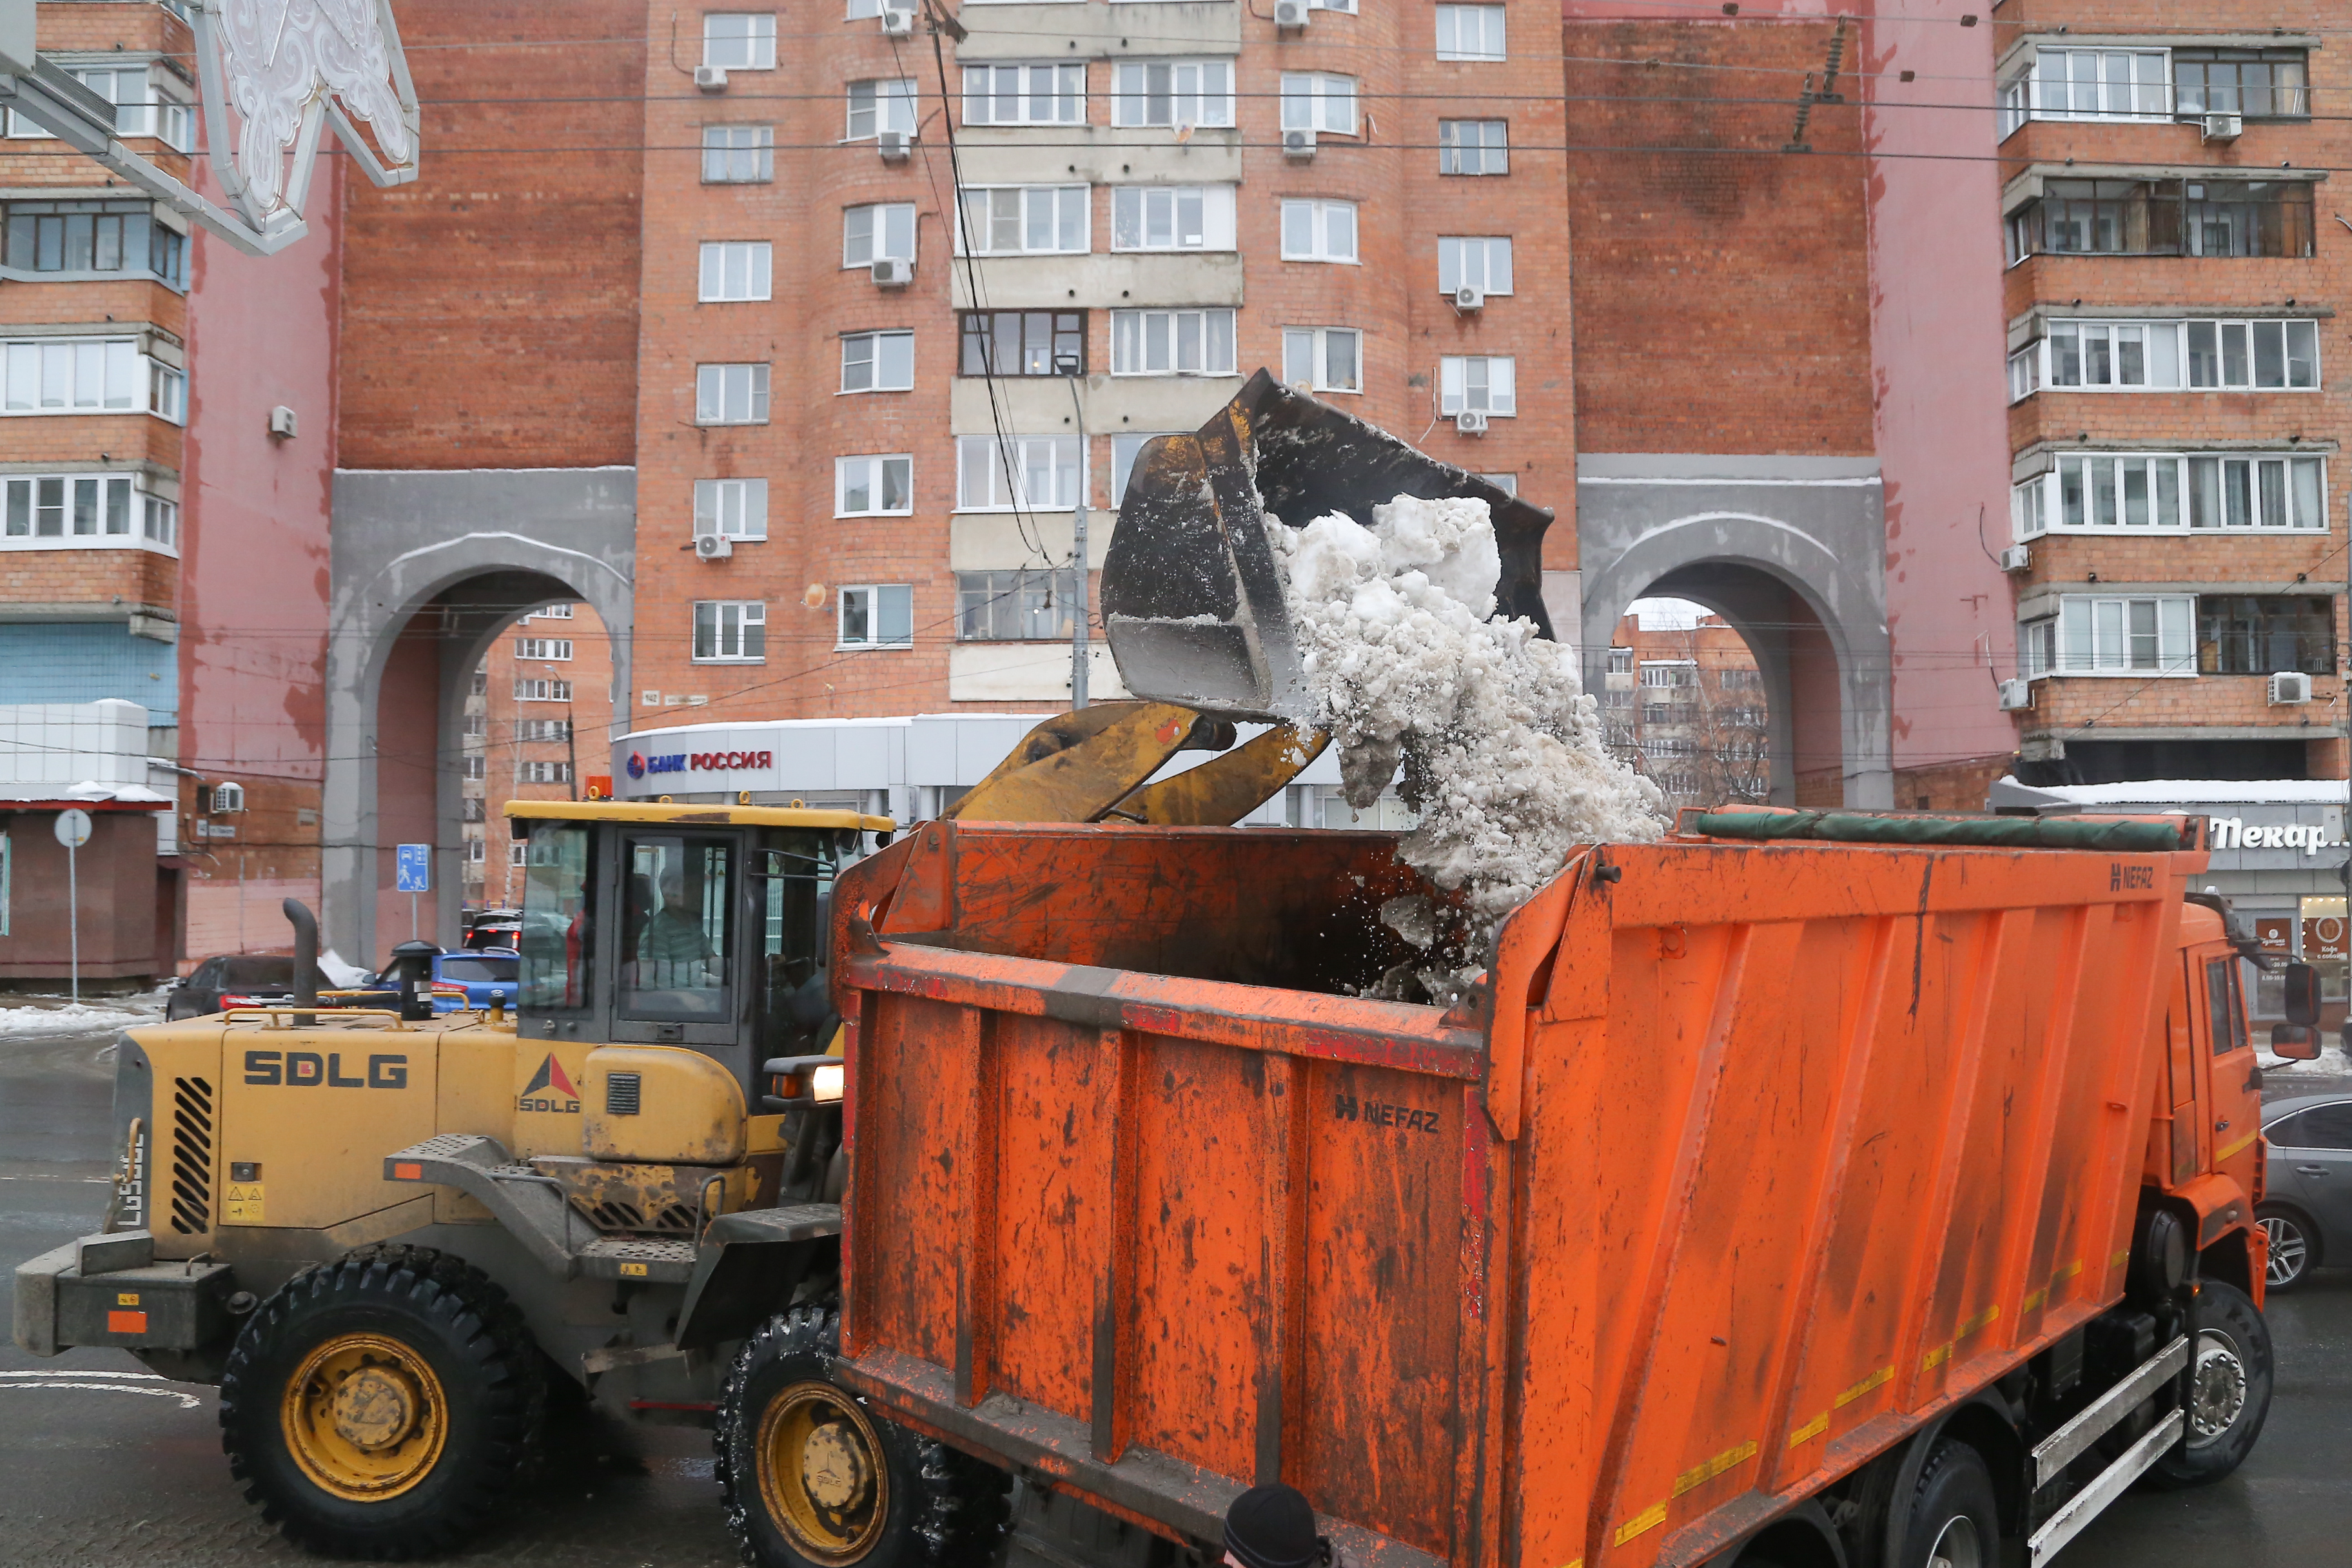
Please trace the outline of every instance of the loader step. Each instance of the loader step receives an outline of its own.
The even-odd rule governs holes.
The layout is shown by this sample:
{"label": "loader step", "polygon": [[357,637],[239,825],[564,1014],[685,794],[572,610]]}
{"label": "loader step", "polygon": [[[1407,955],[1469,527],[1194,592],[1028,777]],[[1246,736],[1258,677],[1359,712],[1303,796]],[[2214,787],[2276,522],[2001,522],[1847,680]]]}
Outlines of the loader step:
{"label": "loader step", "polygon": [[578,1255],[578,1272],[583,1278],[611,1280],[624,1279],[683,1284],[690,1279],[698,1253],[690,1242],[648,1239],[604,1238],[589,1243]]}

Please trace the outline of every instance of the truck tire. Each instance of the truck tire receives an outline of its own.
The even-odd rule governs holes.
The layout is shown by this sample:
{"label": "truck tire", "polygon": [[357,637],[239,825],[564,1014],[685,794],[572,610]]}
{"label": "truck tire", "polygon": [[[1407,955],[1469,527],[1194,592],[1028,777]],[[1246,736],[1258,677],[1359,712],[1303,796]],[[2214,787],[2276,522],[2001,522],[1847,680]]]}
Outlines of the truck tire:
{"label": "truck tire", "polygon": [[544,1401],[540,1358],[518,1310],[479,1269],[430,1249],[394,1246],[369,1248],[298,1276],[250,1312],[230,1352],[220,1386],[219,1419],[232,1473],[286,1538],[306,1550],[336,1556],[399,1559],[448,1550],[483,1525],[535,1451]]}
{"label": "truck tire", "polygon": [[1994,1568],[2002,1561],[1998,1503],[1990,1470],[1977,1448],[1953,1438],[1938,1439],[1921,1469],[1910,1500],[1895,1568]]}
{"label": "truck tire", "polygon": [[2197,1335],[2192,1349],[2192,1394],[2185,1438],[2147,1472],[2153,1485],[2168,1488],[2200,1484],[2221,1479],[2235,1470],[2252,1450],[2266,1420],[2273,1385],[2273,1345],[2265,1320],[2244,1292],[2217,1279],[2200,1280],[2192,1314]]}
{"label": "truck tire", "polygon": [[831,1304],[808,1304],[772,1318],[744,1343],[732,1363],[719,1405],[714,1447],[727,1525],[748,1568],[979,1568],[992,1557],[1007,1527],[1011,1476],[869,1412],[862,1399],[835,1384],[831,1371],[837,1351],[838,1312]]}
{"label": "truck tire", "polygon": [[2279,1293],[2295,1289],[2307,1282],[2313,1270],[2322,1264],[2319,1233],[2300,1212],[2286,1205],[2267,1203],[2258,1206],[2255,1216],[2269,1238],[2266,1292]]}

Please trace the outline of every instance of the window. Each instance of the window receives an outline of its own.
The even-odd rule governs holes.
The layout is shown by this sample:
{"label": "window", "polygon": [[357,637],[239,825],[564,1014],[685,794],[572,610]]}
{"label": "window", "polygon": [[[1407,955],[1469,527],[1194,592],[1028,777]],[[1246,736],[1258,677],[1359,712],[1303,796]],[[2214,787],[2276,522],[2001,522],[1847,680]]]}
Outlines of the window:
{"label": "window", "polygon": [[1284,379],[1292,384],[1318,391],[1361,392],[1361,333],[1359,330],[1341,328],[1296,328],[1284,331]]}
{"label": "window", "polygon": [[1134,467],[1145,444],[1157,437],[1156,434],[1118,434],[1111,437],[1112,471],[1109,500],[1113,510],[1122,505]]}
{"label": "window", "polygon": [[906,455],[844,457],[836,459],[836,517],[911,514],[911,456]]}
{"label": "window", "polygon": [[2209,111],[2235,111],[2248,118],[2286,118],[2308,116],[2307,54],[2300,49],[2184,48],[2173,50],[2177,113],[2194,117]]}
{"label": "window", "polygon": [[2083,390],[2174,390],[2183,387],[2221,390],[2315,390],[2319,384],[2319,337],[2315,321],[2052,321],[2043,342],[2012,357],[2011,401],[2040,385]]}
{"label": "window", "polygon": [[[529,844],[527,840],[509,841],[508,863],[510,867],[527,867]],[[448,975],[452,966],[445,963],[443,969],[445,976]]]}
{"label": "window", "polygon": [[912,138],[917,130],[918,90],[913,79],[885,79],[853,81],[847,84],[847,123],[845,140],[874,139],[880,132],[896,131]]}
{"label": "window", "polygon": [[7,202],[5,265],[11,270],[28,273],[146,273],[177,288],[185,289],[186,237],[153,219],[153,208],[147,203],[92,201]]}
{"label": "window", "polygon": [[2172,113],[2165,50],[2039,48],[2031,88],[2032,117],[2042,119],[2165,119]]}
{"label": "window", "polygon": [[969,188],[962,192],[962,226],[956,237],[960,254],[966,247],[974,255],[1083,254],[1090,250],[1089,186],[1082,185]]}
{"label": "window", "polygon": [[[568,761],[525,761],[519,763],[517,782],[525,784],[570,784],[572,781],[572,764]],[[519,854],[528,848],[526,841],[512,844],[511,849]],[[521,864],[519,858],[513,863]]]}
{"label": "window", "polygon": [[1442,356],[1441,361],[1441,413],[1448,416],[1466,411],[1484,412],[1496,416],[1515,416],[1515,360],[1508,356]]}
{"label": "window", "polygon": [[1285,130],[1306,130],[1338,134],[1357,134],[1357,83],[1353,77],[1320,72],[1284,72],[1280,79],[1281,126]]}
{"label": "window", "polygon": [[167,553],[176,546],[176,509],[171,502],[140,492],[129,474],[115,473],[7,477],[0,485],[5,491],[5,506],[0,514],[0,548],[34,549],[156,546]]}
{"label": "window", "polygon": [[909,584],[846,586],[840,589],[838,646],[845,648],[911,647],[912,589]]}
{"label": "window", "polygon": [[912,262],[916,259],[916,214],[913,203],[859,205],[844,209],[843,268],[866,268],[878,259],[896,259]]}
{"label": "window", "polygon": [[698,367],[696,420],[700,425],[769,423],[771,366],[766,363],[703,364]]}
{"label": "window", "polygon": [[486,696],[488,689],[488,676],[487,660],[478,665],[473,673],[470,689],[471,694],[475,696]]}
{"label": "window", "polygon": [[2318,1105],[2273,1124],[2264,1132],[2271,1142],[2282,1147],[2321,1150],[2352,1150],[2352,1101]]}
{"label": "window", "polygon": [[2239,962],[2234,957],[2208,961],[2207,968],[2210,1042],[2215,1056],[2248,1048],[2250,1042],[2238,983]]}
{"label": "window", "polygon": [[1286,198],[1281,204],[1282,259],[1350,263],[1358,261],[1357,206],[1353,202]]}
{"label": "window", "polygon": [[619,1011],[628,1015],[723,1021],[732,1015],[728,958],[732,949],[730,878],[733,845],[684,835],[632,835],[625,842],[625,861],[620,879],[625,900],[621,922]]}
{"label": "window", "polygon": [[1476,476],[1509,495],[1515,498],[1518,493],[1517,475],[1514,473],[1484,473]]}
{"label": "window", "polygon": [[1203,186],[1118,186],[1112,190],[1112,250],[1118,251],[1227,250],[1235,249],[1234,190],[1232,185]]}
{"label": "window", "polygon": [[1609,673],[1631,673],[1634,670],[1633,649],[1622,647],[1612,647],[1609,650],[1607,669]]}
{"label": "window", "polygon": [[1075,363],[1082,373],[1086,363],[1085,311],[997,311],[962,313],[960,375],[1052,376],[1065,374],[1064,365]]}
{"label": "window", "polygon": [[1207,374],[1226,376],[1235,374],[1235,313],[1232,309],[1114,310],[1111,314],[1113,335],[1112,374],[1118,375]]}
{"label": "window", "polygon": [[711,125],[702,128],[702,179],[704,183],[770,183],[772,179],[773,128],[766,125]]}
{"label": "window", "polygon": [[1076,569],[1066,568],[1049,571],[1036,570],[958,573],[958,638],[966,641],[1035,640],[1070,637],[1076,594]]}
{"label": "window", "polygon": [[2158,530],[2260,529],[2319,531],[2326,527],[2325,458],[2285,454],[2158,455],[2069,453],[2060,456],[2051,472],[2020,484],[2013,512],[2020,539],[2042,532],[2144,528]]}
{"label": "window", "polygon": [[2179,385],[2179,325],[2171,322],[2053,321],[2050,326],[2048,386],[2075,388],[2171,388]]}
{"label": "window", "polygon": [[1084,461],[1080,439],[1076,437],[1012,437],[1002,447],[992,435],[958,437],[959,479],[958,507],[961,510],[1074,510],[1080,497]]}
{"label": "window", "polygon": [[[163,68],[143,66],[68,67],[68,72],[115,107],[115,132],[121,137],[154,137],[176,152],[193,151],[194,117],[174,76]],[[7,134],[21,138],[47,138],[48,132],[21,113],[10,112]]]}
{"label": "window", "polygon": [[1231,62],[1223,60],[1120,62],[1116,65],[1111,123],[1116,127],[1232,127],[1234,123]]}
{"label": "window", "polygon": [[765,606],[761,602],[723,602],[698,601],[693,604],[693,635],[692,658],[695,662],[763,662]]}
{"label": "window", "polygon": [[514,740],[524,742],[565,742],[572,738],[571,721],[564,719],[529,719],[518,721],[514,726]]}
{"label": "window", "polygon": [[1658,689],[1690,688],[1696,686],[1696,668],[1694,661],[1643,661],[1640,670],[1640,685],[1644,688]]}
{"label": "window", "polygon": [[486,738],[488,731],[488,715],[481,713],[470,713],[465,716],[463,734],[467,739]]}
{"label": "window", "polygon": [[185,420],[185,376],[184,372],[158,362],[150,362],[150,411],[171,422],[184,424]]}
{"label": "window", "polygon": [[2310,184],[2262,181],[2187,181],[2182,226],[2185,255],[2228,258],[2304,258],[2313,254],[2313,193]]}
{"label": "window", "polygon": [[1489,296],[1512,294],[1512,242],[1508,237],[1441,237],[1438,242],[1440,291],[1450,295],[1463,286],[1477,287]]}
{"label": "window", "polygon": [[1506,7],[1501,5],[1472,5],[1441,4],[1436,6],[1436,55],[1440,60],[1498,61],[1506,58]]}
{"label": "window", "polygon": [[[553,701],[570,703],[572,700],[572,683],[567,679],[531,678],[516,679],[514,686],[515,699],[520,701]],[[470,776],[478,777],[483,776],[478,773]]]}
{"label": "window", "polygon": [[2326,597],[2203,595],[2198,601],[2198,667],[2206,674],[2266,675],[2284,670],[2326,675],[2336,673],[2332,624],[2332,600]]}
{"label": "window", "polygon": [[2029,677],[2084,675],[2193,676],[2197,671],[2191,630],[2196,601],[2189,595],[2109,596],[2067,595],[2061,598],[2058,616],[2024,626],[2020,639]]}
{"label": "window", "polygon": [[2038,389],[2040,364],[2043,351],[2042,342],[2036,342],[2011,354],[2008,359],[2009,401],[2013,404],[2032,395]]}
{"label": "window", "polygon": [[759,541],[767,538],[767,481],[763,479],[697,479],[694,489],[694,530],[697,534],[714,534],[736,540]]}
{"label": "window", "polygon": [[1500,120],[1440,120],[1439,126],[1440,174],[1501,175],[1508,173],[1507,122]]}
{"label": "window", "polygon": [[2316,389],[2318,385],[2318,333],[2315,321],[2220,321],[2184,322],[2189,386],[2203,389]]}
{"label": "window", "polygon": [[572,657],[572,643],[571,639],[531,637],[518,637],[515,644],[515,657],[520,659],[549,661],[570,661]]}
{"label": "window", "polygon": [[573,619],[574,606],[571,604],[558,604],[541,606],[525,615],[522,619]]}
{"label": "window", "polygon": [[842,370],[841,389],[842,393],[912,390],[914,335],[909,330],[845,334],[842,339]]}
{"label": "window", "polygon": [[2215,257],[2305,258],[2313,254],[2312,187],[2305,182],[2252,180],[2101,180],[2053,178],[2043,181],[2042,195],[2014,212],[2008,220],[2009,258],[2013,262],[2034,254],[2179,255]]}
{"label": "window", "polygon": [[141,353],[138,340],[47,338],[0,343],[5,359],[5,410],[13,415],[100,412],[151,412],[177,423],[184,419],[184,374]]}
{"label": "window", "polygon": [[767,241],[703,242],[700,247],[699,300],[706,302],[756,301],[771,300],[772,243]]}
{"label": "window", "polygon": [[963,117],[966,125],[1018,125],[1083,124],[1085,121],[1085,65],[1074,63],[985,65],[965,67]]}
{"label": "window", "polygon": [[704,64],[733,69],[773,69],[776,62],[776,18],[773,13],[755,14],[710,13],[704,16]]}

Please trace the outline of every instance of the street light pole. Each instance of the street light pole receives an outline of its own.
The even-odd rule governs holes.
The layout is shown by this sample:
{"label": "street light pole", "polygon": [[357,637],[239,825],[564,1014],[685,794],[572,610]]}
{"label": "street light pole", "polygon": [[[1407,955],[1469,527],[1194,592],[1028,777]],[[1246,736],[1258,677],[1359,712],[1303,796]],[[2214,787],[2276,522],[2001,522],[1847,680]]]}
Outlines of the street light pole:
{"label": "street light pole", "polygon": [[1087,439],[1077,384],[1085,367],[1075,357],[1057,358],[1056,366],[1065,375],[1072,395],[1078,446],[1078,489],[1074,518],[1074,552],[1075,579],[1071,594],[1073,620],[1072,647],[1071,703],[1073,710],[1084,710],[1088,705],[1088,510]]}

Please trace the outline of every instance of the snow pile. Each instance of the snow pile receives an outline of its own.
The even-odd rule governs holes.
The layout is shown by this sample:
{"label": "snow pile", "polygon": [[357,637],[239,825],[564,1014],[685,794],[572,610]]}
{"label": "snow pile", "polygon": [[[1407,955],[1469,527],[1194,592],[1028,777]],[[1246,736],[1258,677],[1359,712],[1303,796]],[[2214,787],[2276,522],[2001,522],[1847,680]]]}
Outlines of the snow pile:
{"label": "snow pile", "polygon": [[[1469,926],[1459,951],[1471,968],[1483,966],[1500,922],[1559,871],[1571,847],[1584,843],[1654,841],[1664,829],[1658,789],[1607,755],[1595,701],[1583,694],[1569,649],[1539,637],[1528,619],[1492,620],[1501,564],[1486,502],[1474,499],[1421,500],[1404,496],[1373,509],[1373,529],[1333,512],[1294,531],[1267,517],[1312,700],[1339,749],[1345,795],[1359,809],[1370,805],[1403,765],[1400,793],[1422,822],[1402,843],[1402,857],[1444,890],[1465,889]],[[1428,946],[1426,912],[1384,909],[1383,921],[1418,946]]]}
{"label": "snow pile", "polygon": [[0,1037],[16,1037],[92,1033],[155,1022],[155,1014],[150,1011],[134,1011],[68,1002],[57,1005],[31,1005],[0,1006]]}

